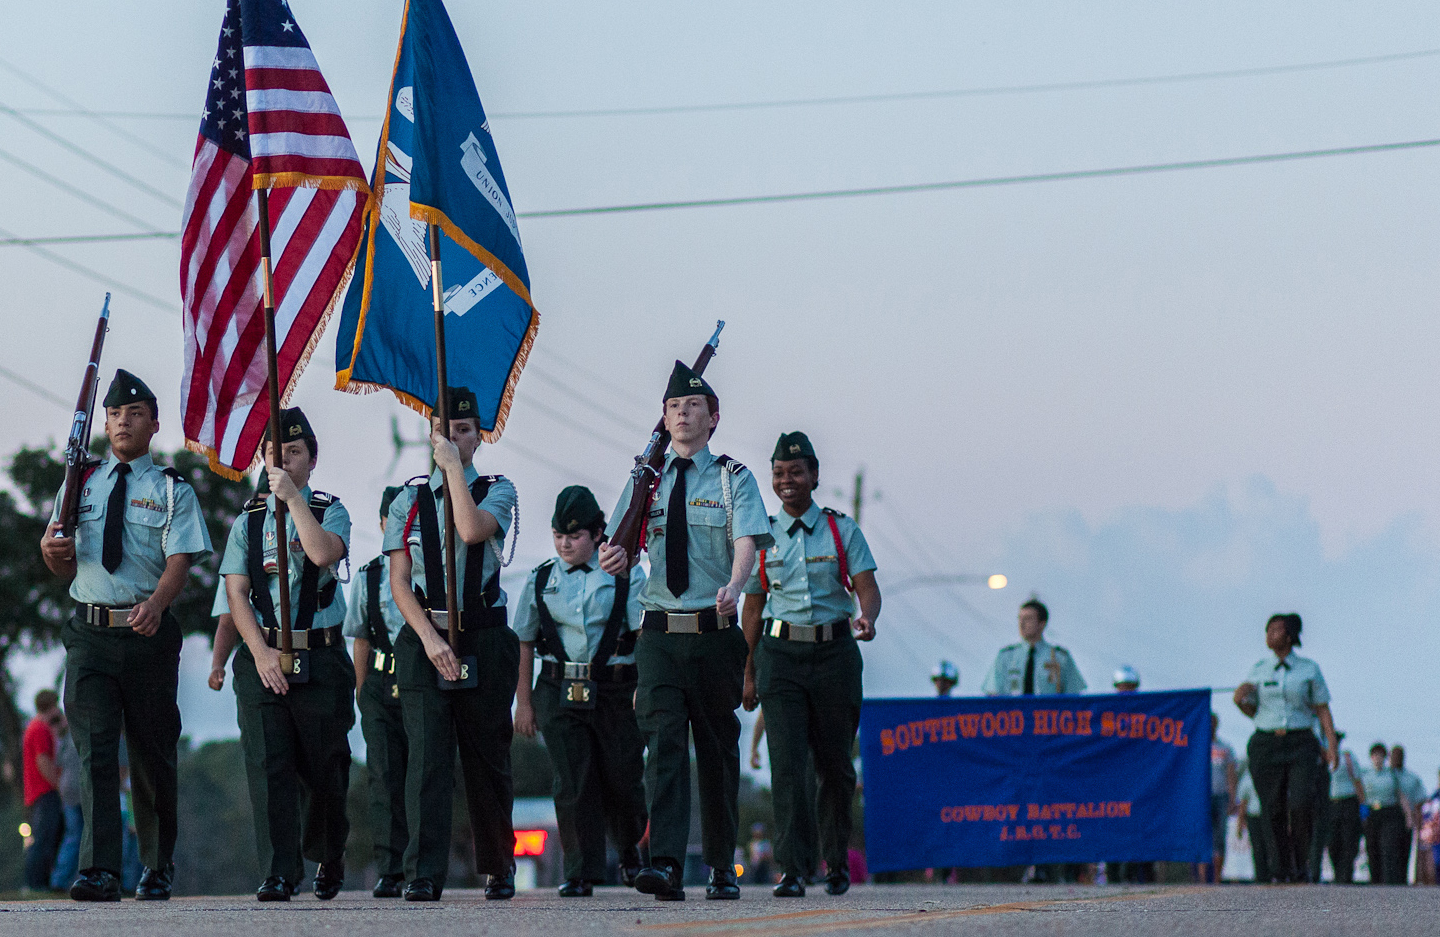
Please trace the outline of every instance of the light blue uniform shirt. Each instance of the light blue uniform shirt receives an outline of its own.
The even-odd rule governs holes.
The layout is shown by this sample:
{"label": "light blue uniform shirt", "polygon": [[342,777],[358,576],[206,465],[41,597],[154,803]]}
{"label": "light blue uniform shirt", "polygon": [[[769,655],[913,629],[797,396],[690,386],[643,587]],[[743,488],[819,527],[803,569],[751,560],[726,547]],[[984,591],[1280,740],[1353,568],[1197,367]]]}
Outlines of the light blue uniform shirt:
{"label": "light blue uniform shirt", "polygon": [[[484,550],[482,569],[484,583],[501,567],[496,553],[504,547],[505,537],[512,523],[512,513],[517,501],[516,488],[508,479],[500,477],[490,485],[485,497],[476,507],[492,515],[499,524],[499,532],[484,544],[470,546],[456,534],[456,585],[459,608],[464,609],[465,580],[469,549]],[[443,591],[433,596],[427,585],[426,571],[421,542],[421,531],[418,517],[412,525],[407,538],[405,529],[410,510],[417,497],[416,485],[406,485],[392,502],[387,519],[383,548],[387,554],[395,550],[407,549],[412,563],[412,582],[424,590],[432,606],[437,610],[445,610],[446,599]],[[443,483],[443,473],[437,468],[432,473],[428,482],[436,497],[436,510],[442,560],[445,552]],[[465,477],[467,487],[481,475],[473,465],[466,468]],[[508,600],[502,587],[493,607],[504,608]]]}
{"label": "light blue uniform shirt", "polygon": [[212,605],[211,617],[217,618],[230,612],[228,601],[228,596],[226,591],[225,578],[222,574],[218,579],[216,595]]}
{"label": "light blue uniform shirt", "polygon": [[[599,569],[597,556],[583,566],[569,566],[559,559],[547,561],[551,568],[543,593],[546,606],[556,623],[558,633],[570,662],[587,662],[593,660],[613,608],[615,577]],[[541,624],[535,601],[536,579],[541,565],[530,573],[519,599],[514,629],[521,641],[533,643],[539,640]],[[641,629],[642,613],[639,596],[646,582],[644,571],[637,566],[631,570],[627,606],[628,630],[635,631]],[[609,665],[633,664],[633,654],[611,656]],[[553,654],[543,654],[541,659],[558,661]]]}
{"label": "light blue uniform shirt", "polygon": [[1340,752],[1340,759],[1338,767],[1331,774],[1329,796],[1332,800],[1357,796],[1357,791],[1350,771],[1354,771],[1357,776],[1361,773],[1359,762],[1355,760],[1352,752],[1342,748]]}
{"label": "light blue uniform shirt", "polygon": [[[369,621],[369,597],[367,580],[368,572],[361,566],[353,575],[350,590],[350,598],[345,619],[343,633],[345,637],[371,640]],[[379,611],[392,645],[397,639],[405,624],[404,619],[394,602],[390,584],[390,564],[388,555],[383,554],[378,558],[381,569],[379,587]]]}
{"label": "light blue uniform shirt", "polygon": [[1421,805],[1428,797],[1423,781],[1418,775],[1406,769],[1396,769],[1399,790],[1409,802],[1409,806],[1413,809]]}
{"label": "light blue uniform shirt", "polygon": [[1366,803],[1373,809],[1399,805],[1399,779],[1396,772],[1387,765],[1378,770],[1372,767],[1367,767],[1360,772],[1360,779],[1364,787]]}
{"label": "light blue uniform shirt", "polygon": [[[854,601],[841,582],[836,541],[824,511],[814,502],[799,519],[783,511],[769,520],[774,546],[767,549],[762,561],[770,589],[763,613],[765,618],[776,619],[803,625],[822,624],[849,619],[854,613]],[[857,524],[851,518],[836,514],[835,519],[850,575],[875,570],[876,565],[867,543]],[[760,578],[760,561],[743,590],[748,594],[764,594]]]}
{"label": "light blue uniform shirt", "polygon": [[1313,707],[1328,703],[1330,699],[1328,688],[1318,665],[1311,660],[1291,652],[1282,663],[1273,652],[1253,666],[1244,680],[1258,688],[1259,702],[1254,721],[1256,729],[1265,731],[1314,729],[1319,723]]}
{"label": "light blue uniform shirt", "polygon": [[[82,487],[75,537],[77,571],[68,594],[78,602],[126,608],[149,598],[157,588],[169,555],[190,554],[196,563],[211,552],[212,546],[194,490],[188,483],[177,481],[173,484],[175,504],[172,512],[166,500],[167,477],[148,453],[130,462],[122,531],[122,561],[113,574],[102,566],[103,537],[109,499],[116,480],[115,470],[119,462],[111,455],[94,470]],[[53,508],[51,522],[57,522],[65,490],[63,485]],[[163,535],[169,516],[169,536]]]}
{"label": "light blue uniform shirt", "polygon": [[[1087,686],[1072,657],[1065,648],[1049,644],[1042,639],[1035,644],[1034,695],[1081,694]],[[999,653],[982,686],[983,694],[995,696],[1023,696],[1024,676],[1031,646],[1023,641],[1003,648]]]}
{"label": "light blue uniform shirt", "polygon": [[[726,539],[726,519],[721,478],[723,469],[707,446],[696,453],[686,475],[686,519],[688,530],[689,586],[683,595],[676,597],[667,588],[665,552],[666,512],[676,476],[674,451],[667,452],[664,467],[646,519],[646,545],[650,563],[650,575],[639,599],[643,609],[655,611],[693,611],[714,607],[718,590],[730,581],[734,556],[732,544]],[[759,487],[752,473],[747,469],[731,476],[734,539],[754,536],[757,550],[772,546],[773,540]],[[612,535],[630,502],[631,486],[627,485],[612,516],[609,531]]]}
{"label": "light blue uniform shirt", "polygon": [[[248,530],[249,512],[242,512],[233,522],[220,570],[221,575],[249,575],[248,558]],[[294,525],[293,512],[287,510],[288,572],[290,583],[290,610],[293,624],[298,608],[305,553]],[[276,560],[274,498],[272,494],[266,498],[267,509],[263,527],[264,535],[263,559],[267,572],[268,588],[278,618],[280,586],[275,570]],[[337,499],[326,508],[321,524],[322,528],[340,537],[348,554],[350,527],[349,512]],[[317,608],[311,624],[311,628],[325,628],[340,624],[345,618],[346,605],[343,594],[337,587],[333,601],[326,608]],[[317,588],[322,588],[337,578],[339,562],[319,569]],[[308,485],[300,491],[307,509],[314,492]],[[256,623],[263,628],[265,623],[255,611]]]}
{"label": "light blue uniform shirt", "polygon": [[1262,812],[1257,792],[1250,772],[1246,770],[1241,776],[1237,785],[1236,797],[1237,803],[1243,802],[1245,806],[1245,813],[1247,817],[1260,817]]}

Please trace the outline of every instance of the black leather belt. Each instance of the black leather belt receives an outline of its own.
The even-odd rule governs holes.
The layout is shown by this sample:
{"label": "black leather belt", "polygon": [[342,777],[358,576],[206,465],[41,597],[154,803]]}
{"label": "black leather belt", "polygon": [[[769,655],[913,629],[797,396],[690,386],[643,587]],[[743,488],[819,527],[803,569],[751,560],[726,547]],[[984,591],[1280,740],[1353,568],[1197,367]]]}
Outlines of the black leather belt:
{"label": "black leather belt", "polygon": [[642,629],[649,631],[659,631],[674,634],[700,634],[722,630],[733,626],[736,620],[732,617],[720,618],[715,608],[708,607],[694,612],[668,612],[647,610],[643,614]]}
{"label": "black leather belt", "polygon": [[77,603],[76,615],[92,626],[103,628],[131,628],[128,617],[135,606],[117,607],[84,603]]}
{"label": "black leather belt", "polygon": [[[343,644],[342,626],[338,625],[325,628],[315,628],[300,630],[291,630],[292,650],[310,650],[334,646]],[[281,630],[277,629],[262,629],[268,647],[280,649]]]}
{"label": "black leather belt", "polygon": [[765,619],[763,633],[768,636],[801,643],[821,643],[835,640],[849,632],[851,621],[847,618],[820,625],[806,625],[775,619]]}
{"label": "black leather belt", "polygon": [[[463,632],[489,629],[499,627],[505,627],[508,623],[506,608],[483,608],[474,610],[462,609],[460,613],[459,631]],[[442,609],[438,610],[431,609],[427,611],[435,628],[442,632],[448,631],[448,612]]]}
{"label": "black leather belt", "polygon": [[636,681],[638,677],[638,667],[633,664],[613,664],[595,671],[589,663],[562,663],[555,661],[541,660],[541,672],[543,676],[557,680],[593,680],[597,682],[623,683]]}

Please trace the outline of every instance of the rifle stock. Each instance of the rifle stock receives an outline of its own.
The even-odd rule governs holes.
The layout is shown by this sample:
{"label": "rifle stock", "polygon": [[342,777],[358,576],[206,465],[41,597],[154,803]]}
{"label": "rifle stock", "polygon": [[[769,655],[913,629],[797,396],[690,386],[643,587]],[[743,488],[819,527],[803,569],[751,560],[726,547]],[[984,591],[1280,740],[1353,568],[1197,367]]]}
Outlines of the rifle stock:
{"label": "rifle stock", "polygon": [[58,535],[65,537],[73,536],[78,519],[79,502],[85,469],[92,463],[89,448],[92,425],[92,414],[98,389],[99,365],[108,326],[110,293],[107,292],[97,326],[66,445],[66,469],[64,493],[59,515],[62,528]]}
{"label": "rifle stock", "polygon": [[[638,554],[639,540],[651,494],[664,464],[664,456],[670,441],[670,433],[665,429],[663,416],[657,423],[643,452],[635,457],[635,467],[631,472],[631,496],[626,510],[620,519],[610,540],[611,544],[623,547],[632,559]],[[691,368],[698,374],[702,374],[710,361],[718,350],[719,338],[725,324],[723,320],[717,322],[716,331],[703,348]]]}

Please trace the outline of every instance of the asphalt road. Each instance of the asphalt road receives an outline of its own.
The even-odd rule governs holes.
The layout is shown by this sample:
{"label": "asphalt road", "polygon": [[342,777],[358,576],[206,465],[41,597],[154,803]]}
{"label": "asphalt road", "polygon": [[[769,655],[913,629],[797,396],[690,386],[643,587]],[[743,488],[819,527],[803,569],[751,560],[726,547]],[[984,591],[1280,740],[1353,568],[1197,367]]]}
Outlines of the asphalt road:
{"label": "asphalt road", "polygon": [[64,900],[0,904],[0,934],[209,935],[280,937],[442,935],[690,937],[800,937],[835,933],[863,935],[1120,935],[1136,937],[1303,935],[1432,935],[1440,933],[1440,888],[1347,886],[1100,886],[857,886],[842,898],[830,898],[816,888],[804,899],[778,900],[755,888],[736,902],[703,901],[703,888],[689,888],[685,903],[660,903],[626,889],[600,889],[594,898],[561,900],[550,891],[523,892],[510,902],[485,902],[478,891],[447,892],[442,903],[424,904],[374,900],[365,892],[347,892],[327,904],[307,895],[288,904],[259,905],[252,897],[184,898],[161,904],[81,905]]}

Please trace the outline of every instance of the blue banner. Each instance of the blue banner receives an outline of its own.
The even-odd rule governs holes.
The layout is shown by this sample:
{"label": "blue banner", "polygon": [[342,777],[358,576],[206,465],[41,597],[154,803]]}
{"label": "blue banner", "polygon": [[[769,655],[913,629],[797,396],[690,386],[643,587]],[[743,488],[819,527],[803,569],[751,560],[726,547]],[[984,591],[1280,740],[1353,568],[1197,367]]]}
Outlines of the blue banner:
{"label": "blue banner", "polygon": [[1210,692],[1206,690],[1109,695],[866,700],[862,708],[860,738],[864,786],[867,861],[872,872],[941,867],[1010,866],[1046,863],[1157,860],[1204,862],[1211,860],[1209,805]]}
{"label": "blue banner", "polygon": [[438,388],[427,224],[439,226],[449,384],[476,392],[483,439],[499,439],[518,379],[538,327],[515,214],[487,120],[461,46],[441,0],[408,0],[357,264],[343,307],[336,348],[337,389],[361,393],[388,387],[405,403],[426,414],[434,404]]}

